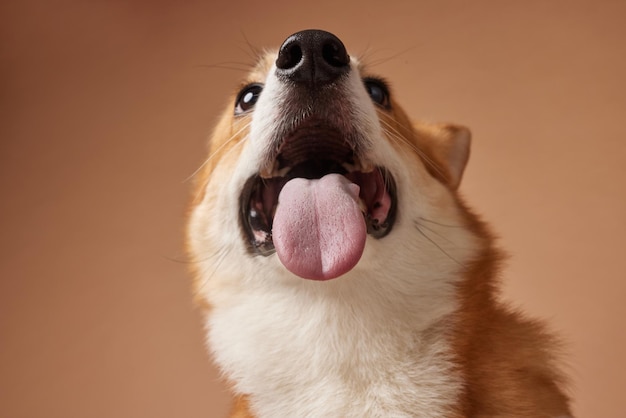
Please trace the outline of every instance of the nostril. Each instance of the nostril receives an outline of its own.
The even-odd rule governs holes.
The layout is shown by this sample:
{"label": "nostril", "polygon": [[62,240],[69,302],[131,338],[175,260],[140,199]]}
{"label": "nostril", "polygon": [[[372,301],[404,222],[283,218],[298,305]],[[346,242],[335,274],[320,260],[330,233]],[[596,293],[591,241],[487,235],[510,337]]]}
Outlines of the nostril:
{"label": "nostril", "polygon": [[349,57],[343,44],[341,43],[335,42],[331,41],[324,44],[322,48],[322,56],[325,62],[334,67],[341,67],[345,66],[349,64]]}
{"label": "nostril", "polygon": [[303,52],[301,46],[294,40],[291,44],[282,46],[280,53],[276,61],[276,66],[280,69],[285,70],[295,68],[299,64],[303,57]]}

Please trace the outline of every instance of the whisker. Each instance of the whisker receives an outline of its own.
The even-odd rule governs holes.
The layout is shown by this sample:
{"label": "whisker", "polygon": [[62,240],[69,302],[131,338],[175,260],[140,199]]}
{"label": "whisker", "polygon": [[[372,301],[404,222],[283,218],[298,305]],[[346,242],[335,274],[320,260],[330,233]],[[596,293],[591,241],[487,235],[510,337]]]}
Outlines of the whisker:
{"label": "whisker", "polygon": [[[194,198],[193,202],[198,202],[200,196],[210,180],[210,178],[207,178],[206,182],[200,187],[198,188],[198,192]],[[224,154],[224,157],[229,155],[232,152],[238,147],[245,143],[245,141],[240,141]],[[202,165],[206,165],[207,162],[208,164],[208,159],[207,161]],[[209,159],[211,158],[213,157],[209,157]]]}
{"label": "whisker", "polygon": [[182,264],[189,265],[197,264],[203,262],[207,261],[216,256],[219,255],[220,251],[218,251],[204,258],[193,257],[189,257],[185,256],[185,258],[181,258],[177,256],[173,257],[173,256],[162,255],[163,258],[169,261]]}
{"label": "whisker", "polygon": [[190,265],[195,263],[196,262],[192,259],[188,258],[182,258],[163,255],[162,256],[165,260],[179,264]]}
{"label": "whisker", "polygon": [[213,277],[217,272],[222,263],[226,257],[232,250],[232,248],[223,247],[218,251],[203,261],[206,261],[217,256],[218,257],[217,261],[214,265],[214,269],[211,273],[207,275],[203,274],[204,279],[201,284],[197,287],[195,296],[197,296],[199,293],[207,284]]}
{"label": "whisker", "polygon": [[368,43],[364,50],[360,52],[356,55],[357,60],[362,64],[363,64],[369,61],[369,56],[373,55],[372,54],[372,48],[370,44]]}
{"label": "whisker", "polygon": [[417,231],[424,237],[429,241],[436,247],[444,254],[449,258],[460,266],[465,268],[464,264],[460,262],[452,256],[440,245],[436,242],[430,237],[420,228],[420,224],[418,222],[414,222],[414,225]]}
{"label": "whisker", "polygon": [[[240,30],[240,33],[246,44],[248,49],[242,51],[246,53],[252,60],[255,63],[259,61],[263,54],[261,49],[254,45],[248,38],[243,30]],[[255,66],[250,63],[249,68],[253,68]]]}
{"label": "whisker", "polygon": [[417,48],[419,46],[415,45],[406,48],[394,54],[387,57],[382,57],[375,60],[369,61],[367,62],[368,66],[376,66],[389,61],[397,58]]}
{"label": "whisker", "polygon": [[435,235],[451,244],[454,244],[453,240],[452,242],[448,237],[439,233],[434,229],[425,225],[421,223],[416,220],[414,223],[415,225],[425,229],[426,230]]}
{"label": "whisker", "polygon": [[387,134],[398,143],[407,145],[416,152],[419,156],[423,158],[426,163],[430,166],[443,178],[447,178],[447,175],[443,171],[425,152],[402,136],[400,132],[381,117],[379,120],[386,134]]}
{"label": "whisker", "polygon": [[225,63],[211,64],[202,64],[194,66],[197,68],[222,69],[232,70],[234,71],[249,72],[252,67],[248,64],[239,62],[223,62]]}
{"label": "whisker", "polygon": [[250,126],[250,122],[248,122],[238,130],[232,134],[230,138],[227,140],[211,153],[207,159],[190,175],[182,182],[185,183],[189,181],[199,173],[210,161],[213,158],[227,145],[232,141],[242,132]]}
{"label": "whisker", "polygon": [[465,226],[461,225],[450,225],[437,222],[423,217],[419,217],[419,219],[425,222],[431,223],[440,226],[450,228],[462,228]]}

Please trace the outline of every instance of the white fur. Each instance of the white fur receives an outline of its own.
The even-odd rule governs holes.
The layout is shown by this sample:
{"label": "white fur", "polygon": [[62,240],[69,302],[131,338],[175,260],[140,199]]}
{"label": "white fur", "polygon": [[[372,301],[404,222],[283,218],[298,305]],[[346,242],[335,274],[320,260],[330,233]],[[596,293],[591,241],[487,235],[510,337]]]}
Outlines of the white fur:
{"label": "white fur", "polygon": [[192,250],[199,262],[202,280],[206,280],[200,291],[212,306],[207,324],[209,344],[220,367],[240,393],[249,395],[253,411],[261,417],[400,417],[404,416],[445,417],[461,389],[461,380],[451,368],[450,349],[446,336],[446,320],[456,307],[454,287],[458,270],[475,255],[478,240],[465,228],[447,189],[429,176],[415,158],[397,152],[379,124],[376,112],[362,84],[357,64],[353,59],[351,74],[344,87],[347,96],[359,110],[352,115],[369,140],[367,156],[374,164],[387,167],[396,180],[398,192],[398,216],[390,235],[378,240],[368,236],[365,251],[357,266],[343,277],[323,282],[304,280],[289,273],[275,256],[251,256],[246,250],[238,225],[239,195],[246,179],[260,169],[271,135],[281,122],[277,118],[286,89],[270,71],[253,115],[250,133],[237,159],[232,154],[217,166],[209,182],[204,200],[194,209],[189,227]]}

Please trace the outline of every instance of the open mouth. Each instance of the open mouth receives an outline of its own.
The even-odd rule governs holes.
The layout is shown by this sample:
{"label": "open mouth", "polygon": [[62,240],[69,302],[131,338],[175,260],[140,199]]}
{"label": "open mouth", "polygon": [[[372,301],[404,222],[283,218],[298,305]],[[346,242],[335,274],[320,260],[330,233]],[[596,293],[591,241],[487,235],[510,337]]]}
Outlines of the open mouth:
{"label": "open mouth", "polygon": [[363,164],[354,148],[339,130],[315,122],[300,127],[285,139],[279,149],[271,170],[266,173],[260,173],[248,179],[244,186],[240,199],[240,218],[243,230],[252,252],[266,256],[275,252],[273,233],[274,219],[279,203],[279,196],[284,186],[294,179],[318,180],[332,174],[338,174],[359,187],[358,203],[368,234],[376,238],[381,238],[389,233],[394,223],[397,203],[395,182],[386,168]]}

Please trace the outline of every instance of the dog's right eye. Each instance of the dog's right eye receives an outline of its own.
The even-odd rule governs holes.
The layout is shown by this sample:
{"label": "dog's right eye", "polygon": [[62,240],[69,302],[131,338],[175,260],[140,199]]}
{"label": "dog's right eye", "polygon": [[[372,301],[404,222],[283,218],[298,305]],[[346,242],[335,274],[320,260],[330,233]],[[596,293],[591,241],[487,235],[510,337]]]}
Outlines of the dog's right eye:
{"label": "dog's right eye", "polygon": [[237,97],[235,108],[235,115],[243,114],[253,108],[257,101],[263,88],[262,84],[252,84],[243,88],[239,93]]}

